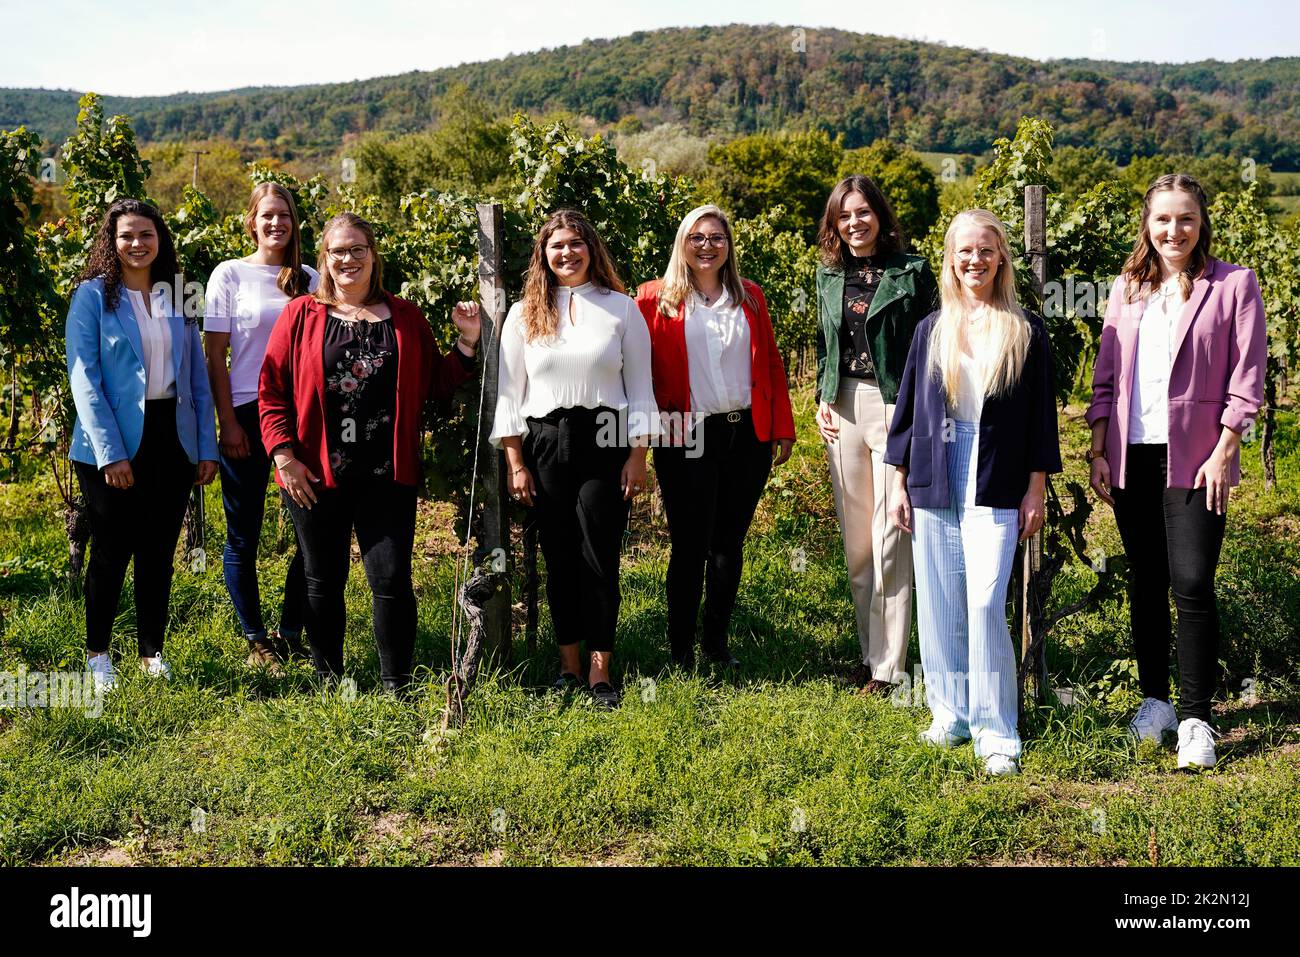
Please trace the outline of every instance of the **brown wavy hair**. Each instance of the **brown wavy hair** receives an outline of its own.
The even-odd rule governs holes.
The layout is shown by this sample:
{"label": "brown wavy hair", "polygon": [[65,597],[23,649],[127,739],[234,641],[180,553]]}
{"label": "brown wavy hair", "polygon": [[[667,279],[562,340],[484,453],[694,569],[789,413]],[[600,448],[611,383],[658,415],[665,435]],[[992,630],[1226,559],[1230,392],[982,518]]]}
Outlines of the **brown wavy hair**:
{"label": "brown wavy hair", "polygon": [[1154,181],[1145,193],[1142,206],[1139,233],[1133,249],[1123,267],[1122,274],[1127,281],[1124,300],[1131,303],[1144,295],[1144,290],[1161,285],[1161,259],[1151,239],[1148,224],[1153,196],[1158,193],[1176,190],[1188,193],[1197,200],[1201,222],[1198,239],[1185,268],[1178,278],[1183,301],[1190,297],[1194,280],[1202,274],[1211,257],[1212,232],[1206,195],[1200,184],[1192,176],[1182,173],[1162,175]]}
{"label": "brown wavy hair", "polygon": [[245,228],[256,244],[257,240],[256,219],[258,206],[266,196],[271,195],[282,200],[288,209],[292,227],[291,239],[285,251],[277,281],[278,288],[287,296],[292,298],[306,294],[309,290],[310,281],[302,266],[300,222],[298,212],[291,192],[281,184],[273,182],[263,182],[253,188],[245,218]]}
{"label": "brown wavy hair", "polygon": [[346,228],[356,229],[364,235],[369,246],[372,264],[371,277],[364,304],[372,304],[384,300],[382,281],[383,264],[376,242],[373,228],[366,220],[352,212],[343,212],[329,219],[322,229],[318,259],[319,284],[314,295],[316,300],[327,305],[337,304],[339,300],[337,289],[329,269],[330,261],[328,249],[328,237],[334,231]]}
{"label": "brown wavy hair", "polygon": [[179,290],[184,290],[184,281],[181,277],[173,239],[160,213],[154,206],[136,199],[124,199],[116,202],[107,211],[94,240],[78,283],[102,277],[105,283],[105,305],[109,310],[116,309],[119,303],[122,278],[122,264],[116,248],[116,227],[119,219],[126,215],[137,215],[150,219],[158,235],[157,254],[150,267],[150,285],[179,283]]}
{"label": "brown wavy hair", "polygon": [[542,226],[535,241],[525,276],[522,303],[522,315],[525,338],[530,342],[549,339],[557,333],[559,319],[555,292],[559,284],[547,261],[546,248],[552,235],[560,229],[571,229],[586,243],[589,254],[588,278],[598,289],[624,293],[625,288],[617,273],[607,248],[592,225],[581,212],[571,209],[560,209],[553,213]]}
{"label": "brown wavy hair", "polygon": [[842,178],[832,190],[828,198],[818,232],[817,240],[823,264],[829,268],[841,270],[845,268],[846,256],[851,254],[838,229],[839,218],[845,199],[849,193],[857,192],[865,197],[880,225],[876,246],[877,254],[902,253],[906,247],[906,238],[890,202],[873,180],[865,175],[853,174]]}

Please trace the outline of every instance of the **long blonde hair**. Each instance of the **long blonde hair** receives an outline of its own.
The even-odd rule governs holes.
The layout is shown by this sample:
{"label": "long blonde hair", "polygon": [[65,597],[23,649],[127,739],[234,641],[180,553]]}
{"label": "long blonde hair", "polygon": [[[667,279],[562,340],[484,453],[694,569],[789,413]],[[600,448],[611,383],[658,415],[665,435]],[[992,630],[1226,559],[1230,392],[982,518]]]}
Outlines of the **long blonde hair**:
{"label": "long blonde hair", "polygon": [[750,301],[739,268],[732,229],[727,217],[717,205],[706,204],[689,211],[679,225],[671,254],[664,276],[659,298],[660,313],[667,317],[674,317],[684,300],[695,287],[686,256],[687,238],[701,219],[711,217],[719,221],[727,241],[727,258],[719,270],[722,285],[727,291],[733,304],[743,306]]}
{"label": "long blonde hair", "polygon": [[946,231],[940,284],[941,311],[930,332],[928,373],[942,383],[949,403],[955,402],[959,388],[963,334],[971,312],[954,269],[956,233],[964,226],[985,227],[995,233],[998,261],[992,298],[986,308],[987,358],[985,364],[984,397],[991,397],[1008,391],[1017,383],[1025,363],[1031,338],[1031,327],[1016,298],[1014,264],[1004,224],[994,215],[983,209],[973,209],[956,214]]}

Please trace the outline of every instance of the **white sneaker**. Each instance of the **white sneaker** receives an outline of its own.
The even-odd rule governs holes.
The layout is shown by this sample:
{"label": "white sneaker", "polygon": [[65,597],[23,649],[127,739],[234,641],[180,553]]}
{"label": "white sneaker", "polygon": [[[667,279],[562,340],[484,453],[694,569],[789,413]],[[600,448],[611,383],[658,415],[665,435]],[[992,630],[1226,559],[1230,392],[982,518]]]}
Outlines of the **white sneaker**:
{"label": "white sneaker", "polygon": [[921,743],[940,749],[948,749],[959,745],[968,739],[953,734],[941,725],[934,723],[926,730],[919,733],[918,738]]}
{"label": "white sneaker", "polygon": [[161,654],[153,657],[144,657],[140,659],[141,669],[148,675],[152,677],[161,677],[165,679],[170,679],[172,675],[172,670],[170,665],[162,659]]}
{"label": "white sneaker", "polygon": [[87,670],[91,673],[95,689],[106,694],[116,686],[117,675],[109,654],[107,652],[93,655],[87,654],[86,659]]}
{"label": "white sneaker", "polygon": [[999,754],[992,754],[985,757],[985,770],[992,776],[1010,776],[1017,775],[1020,770],[1017,760],[1007,755]]}
{"label": "white sneaker", "polygon": [[1167,702],[1148,697],[1144,699],[1129,726],[1132,734],[1139,740],[1150,740],[1162,744],[1164,732],[1176,732],[1179,728],[1179,723],[1173,706]]}
{"label": "white sneaker", "polygon": [[1218,735],[1210,725],[1201,719],[1189,718],[1178,724],[1178,753],[1177,768],[1182,769],[1190,767],[1206,769],[1213,768],[1218,761],[1213,740]]}

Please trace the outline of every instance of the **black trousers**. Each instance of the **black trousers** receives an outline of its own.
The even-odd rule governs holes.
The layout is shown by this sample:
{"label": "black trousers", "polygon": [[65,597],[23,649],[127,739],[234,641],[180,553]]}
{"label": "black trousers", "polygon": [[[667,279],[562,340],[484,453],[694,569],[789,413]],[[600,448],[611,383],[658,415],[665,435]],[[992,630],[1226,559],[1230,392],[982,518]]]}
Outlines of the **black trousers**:
{"label": "black trousers", "polygon": [[1211,721],[1211,701],[1216,687],[1220,631],[1214,581],[1227,518],[1205,508],[1207,489],[1166,488],[1167,445],[1137,445],[1129,446],[1124,489],[1113,489],[1116,519],[1130,567],[1131,625],[1142,693],[1146,697],[1168,701],[1171,624],[1168,598],[1171,586],[1177,611],[1177,651],[1180,695],[1179,718]]}
{"label": "black trousers", "polygon": [[663,447],[655,449],[655,466],[670,530],[671,553],[667,574],[668,631],[671,654],[677,662],[688,662],[694,653],[696,622],[703,593],[705,597],[701,646],[706,654],[717,656],[727,653],[727,635],[743,568],[743,543],[772,467],[772,443],[757,440],[749,411],[709,416],[697,426],[698,457],[688,457],[685,447]]}
{"label": "black trousers", "polygon": [[410,681],[416,629],[416,605],[412,582],[412,558],[416,509],[416,489],[383,477],[345,482],[333,489],[317,489],[317,502],[308,509],[295,504],[282,489],[282,496],[290,512],[304,559],[307,601],[306,630],[317,674],[323,678],[342,675],[346,614],[344,591],[349,571],[352,534],[355,528],[365,573],[372,592],[372,612],[382,680],[386,687],[402,688]]}
{"label": "black trousers", "polygon": [[585,639],[589,653],[613,651],[620,602],[619,565],[621,546],[629,511],[620,486],[621,471],[629,456],[628,446],[603,440],[600,427],[601,417],[615,415],[610,409],[559,409],[543,418],[528,418],[528,431],[522,443],[525,464],[534,478],[535,493],[529,521],[535,523],[546,568],[546,595],[558,645],[571,645]]}
{"label": "black trousers", "polygon": [[132,459],[133,485],[125,490],[109,487],[100,469],[91,463],[74,463],[89,515],[91,542],[85,585],[87,650],[94,655],[108,650],[128,564],[134,559],[134,584],[138,651],[141,657],[154,657],[162,652],[174,564],[174,556],[196,472],[178,438],[176,428],[176,398],[147,401],[141,445]]}

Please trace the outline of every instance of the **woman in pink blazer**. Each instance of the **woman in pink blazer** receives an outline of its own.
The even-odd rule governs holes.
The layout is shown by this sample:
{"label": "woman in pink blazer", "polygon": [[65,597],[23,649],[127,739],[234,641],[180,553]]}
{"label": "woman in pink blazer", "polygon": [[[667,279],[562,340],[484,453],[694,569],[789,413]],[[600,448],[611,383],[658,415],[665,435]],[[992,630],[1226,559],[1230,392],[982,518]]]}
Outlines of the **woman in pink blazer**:
{"label": "woman in pink blazer", "polygon": [[[1111,294],[1094,372],[1092,401],[1086,417],[1092,429],[1090,482],[1099,496],[1113,507],[1130,569],[1131,627],[1144,700],[1130,726],[1136,737],[1160,742],[1166,730],[1178,734],[1178,767],[1212,767],[1216,761],[1210,702],[1217,683],[1219,629],[1214,577],[1224,533],[1229,489],[1240,481],[1239,445],[1262,405],[1267,341],[1262,300],[1253,271],[1210,258],[1211,227],[1203,188],[1189,176],[1171,173],[1156,180],[1144,196],[1139,237]],[[1169,704],[1170,586],[1178,613],[1179,711]]]}

